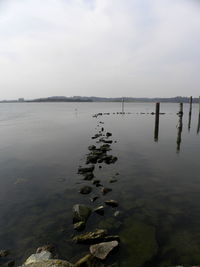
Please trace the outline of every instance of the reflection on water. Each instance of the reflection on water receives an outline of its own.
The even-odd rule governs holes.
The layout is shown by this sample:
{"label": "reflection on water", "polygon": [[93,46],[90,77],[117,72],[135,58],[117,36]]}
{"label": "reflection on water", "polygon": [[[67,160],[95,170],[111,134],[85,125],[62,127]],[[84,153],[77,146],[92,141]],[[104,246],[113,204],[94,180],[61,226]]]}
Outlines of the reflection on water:
{"label": "reflection on water", "polygon": [[[88,246],[72,244],[71,239],[73,232],[71,208],[74,204],[81,203],[88,205],[94,208],[102,202],[91,203],[88,196],[80,197],[79,192],[80,186],[88,184],[77,175],[77,167],[84,162],[88,145],[96,144],[90,137],[96,132],[95,127],[100,118],[91,118],[93,114],[104,111],[110,112],[110,116],[101,116],[100,120],[104,122],[106,129],[113,134],[113,149],[112,153],[118,157],[116,164],[110,168],[105,165],[95,169],[95,178],[101,180],[104,185],[113,189],[107,196],[102,196],[104,200],[108,198],[118,200],[121,216],[115,218],[108,208],[102,218],[94,213],[88,221],[86,231],[101,227],[107,228],[113,234],[119,234],[121,238],[120,250],[117,254],[111,256],[106,264],[111,264],[117,261],[120,266],[149,267],[161,267],[178,265],[193,266],[200,264],[200,190],[199,167],[200,146],[199,137],[200,118],[198,105],[193,104],[192,117],[193,122],[190,126],[190,133],[187,129],[188,119],[187,115],[177,117],[178,104],[161,104],[160,110],[165,113],[156,124],[155,117],[150,114],[155,111],[155,104],[145,103],[126,103],[126,112],[132,113],[127,115],[115,114],[121,110],[121,103],[93,103],[27,104],[6,104],[0,105],[0,215],[0,249],[11,249],[13,258],[20,264],[25,258],[34,252],[36,248],[46,243],[52,243],[56,245],[60,257],[74,262],[88,251]],[[118,171],[117,182],[110,184],[109,180]],[[189,114],[189,104],[184,104],[184,114]],[[152,139],[152,134],[157,141],[159,131],[159,142],[155,143]],[[181,153],[177,156],[175,145]],[[94,193],[99,193],[98,187]]]}

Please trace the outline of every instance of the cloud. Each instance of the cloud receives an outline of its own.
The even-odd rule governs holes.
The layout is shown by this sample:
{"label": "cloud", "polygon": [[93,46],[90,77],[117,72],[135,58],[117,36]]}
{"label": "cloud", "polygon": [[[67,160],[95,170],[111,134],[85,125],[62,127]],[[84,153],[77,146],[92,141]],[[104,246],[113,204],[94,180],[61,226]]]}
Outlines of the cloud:
{"label": "cloud", "polygon": [[198,89],[200,82],[198,71],[200,64],[200,54],[199,50],[200,36],[200,6],[194,2],[181,0],[129,0],[125,1],[117,0],[46,0],[42,1],[36,0],[7,0],[1,2],[0,11],[0,78],[1,98],[13,98],[23,96],[27,98],[55,95],[84,95],[119,96],[125,95],[130,96],[163,96],[199,94]]}

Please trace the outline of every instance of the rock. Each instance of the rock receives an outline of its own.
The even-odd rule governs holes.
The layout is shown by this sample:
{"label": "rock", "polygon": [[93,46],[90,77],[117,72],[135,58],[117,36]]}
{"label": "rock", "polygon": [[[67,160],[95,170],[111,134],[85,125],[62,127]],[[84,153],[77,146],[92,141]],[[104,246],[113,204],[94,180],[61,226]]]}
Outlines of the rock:
{"label": "rock", "polygon": [[99,197],[97,196],[93,196],[95,197],[90,198],[91,202],[95,202]]}
{"label": "rock", "polygon": [[112,191],[112,189],[111,188],[107,188],[103,187],[101,190],[102,194],[104,195]]}
{"label": "rock", "polygon": [[113,178],[112,179],[111,178],[109,182],[111,183],[114,183],[118,181],[117,179]]}
{"label": "rock", "polygon": [[57,260],[59,259],[53,260],[54,259],[50,260],[42,261],[39,262],[27,264],[22,265],[22,267],[74,267],[76,266],[72,264],[67,261],[61,260]]}
{"label": "rock", "polygon": [[96,146],[94,145],[92,145],[88,147],[88,150],[95,150],[96,148]]}
{"label": "rock", "polygon": [[102,133],[104,131],[104,127],[102,127],[101,129]]}
{"label": "rock", "polygon": [[105,260],[110,252],[119,245],[118,241],[111,241],[109,242],[105,242],[93,245],[90,246],[90,253],[94,256],[102,260]]}
{"label": "rock", "polygon": [[111,140],[106,140],[102,138],[99,140],[104,143],[111,144],[114,142]]}
{"label": "rock", "polygon": [[86,164],[87,164],[91,163],[96,164],[99,157],[100,156],[96,155],[91,154],[87,156]]}
{"label": "rock", "polygon": [[45,245],[37,248],[36,253],[41,253],[43,251],[48,251],[52,253],[55,253],[55,246],[54,246],[51,244],[47,245]]}
{"label": "rock", "polygon": [[102,134],[100,132],[99,134],[95,134],[92,138],[92,139],[96,139],[102,136]]}
{"label": "rock", "polygon": [[112,136],[112,133],[108,132],[106,134],[107,138],[108,137]]}
{"label": "rock", "polygon": [[81,231],[85,229],[85,227],[86,223],[82,221],[75,223],[74,226],[74,230]]}
{"label": "rock", "polygon": [[99,149],[104,152],[110,151],[111,149],[109,144],[105,144],[103,145],[99,148]]}
{"label": "rock", "polygon": [[121,215],[121,212],[119,211],[115,211],[114,214],[115,217],[117,217]]}
{"label": "rock", "polygon": [[93,172],[87,172],[89,173],[85,173],[84,176],[84,180],[91,180],[95,177],[94,176]]}
{"label": "rock", "polygon": [[52,254],[48,251],[42,251],[42,252],[34,254],[33,254],[26,260],[25,265],[38,262],[43,261],[44,261],[48,260],[52,258]]}
{"label": "rock", "polygon": [[92,187],[88,186],[85,186],[81,188],[79,192],[82,194],[88,194],[92,191]]}
{"label": "rock", "polygon": [[10,253],[10,251],[8,250],[0,250],[0,258],[3,257],[5,257],[9,255]]}
{"label": "rock", "polygon": [[88,232],[74,237],[73,240],[74,241],[78,243],[88,243],[95,242],[99,240],[101,240],[106,237],[107,233],[107,231],[103,229],[97,229],[96,231],[92,232]]}
{"label": "rock", "polygon": [[0,266],[5,267],[13,267],[15,265],[15,261],[13,260],[11,260],[7,262]]}
{"label": "rock", "polygon": [[107,155],[103,157],[102,160],[107,164],[115,163],[117,161],[117,157],[111,155]]}
{"label": "rock", "polygon": [[93,182],[94,185],[99,184],[101,181],[99,179],[95,179]]}
{"label": "rock", "polygon": [[95,207],[94,212],[95,212],[101,215],[104,215],[104,206],[100,206],[96,208]]}
{"label": "rock", "polygon": [[94,166],[93,164],[92,166],[88,167],[79,167],[78,172],[80,174],[84,174],[89,172],[89,173],[93,172],[95,167]]}
{"label": "rock", "polygon": [[118,207],[118,202],[114,200],[109,200],[105,201],[105,204],[110,206],[113,207]]}
{"label": "rock", "polygon": [[73,221],[74,223],[82,221],[82,222],[86,222],[90,215],[92,210],[90,209],[92,208],[90,208],[85,205],[84,205],[77,204],[73,206]]}
{"label": "rock", "polygon": [[95,257],[93,255],[89,254],[88,254],[82,258],[77,262],[75,264],[76,267],[91,267],[96,265],[94,265],[95,259]]}

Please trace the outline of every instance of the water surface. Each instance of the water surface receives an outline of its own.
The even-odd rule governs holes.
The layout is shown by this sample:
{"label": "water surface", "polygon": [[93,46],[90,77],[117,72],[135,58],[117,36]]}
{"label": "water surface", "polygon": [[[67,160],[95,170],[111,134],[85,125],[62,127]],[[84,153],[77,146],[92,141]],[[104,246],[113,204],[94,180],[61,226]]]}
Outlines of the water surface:
{"label": "water surface", "polygon": [[[11,256],[19,264],[40,246],[46,243],[53,243],[57,248],[59,256],[74,262],[88,251],[88,247],[74,244],[71,240],[73,230],[71,209],[74,204],[79,203],[96,206],[106,199],[112,198],[118,201],[121,214],[118,218],[113,217],[114,210],[107,209],[104,218],[93,214],[88,222],[86,230],[92,230],[98,227],[106,227],[112,233],[121,235],[121,243],[119,253],[110,257],[108,263],[118,262],[119,266],[160,266],[183,265],[187,266],[200,264],[200,186],[199,169],[200,143],[198,131],[199,110],[198,105],[193,105],[191,121],[189,127],[189,106],[184,104],[183,129],[181,133],[181,142],[177,145],[178,104],[161,104],[161,112],[167,113],[160,116],[158,140],[154,139],[155,116],[150,114],[155,109],[154,104],[146,103],[133,103],[125,104],[125,111],[132,114],[119,115],[113,113],[121,110],[121,103],[15,103],[15,104],[0,104],[0,248],[9,248],[12,252]],[[112,144],[112,154],[118,157],[118,161],[112,165],[102,165],[102,169],[96,168],[95,174],[96,178],[100,178],[105,186],[112,187],[113,191],[92,204],[87,196],[79,195],[78,190],[83,184],[87,184],[77,173],[78,166],[85,163],[88,146],[96,142],[90,138],[97,132],[98,122],[103,120],[105,129],[113,133],[113,140],[118,142]],[[110,114],[93,119],[92,115],[99,112],[110,112]],[[110,185],[108,180],[118,172],[117,182]]]}

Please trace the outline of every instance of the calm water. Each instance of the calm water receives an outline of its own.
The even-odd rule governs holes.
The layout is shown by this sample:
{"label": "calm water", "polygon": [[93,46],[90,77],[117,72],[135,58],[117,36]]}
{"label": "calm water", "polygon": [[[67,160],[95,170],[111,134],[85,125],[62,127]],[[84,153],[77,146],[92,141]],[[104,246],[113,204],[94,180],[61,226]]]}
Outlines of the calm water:
{"label": "calm water", "polygon": [[[74,233],[72,222],[72,206],[77,203],[84,203],[95,207],[106,199],[114,199],[118,201],[121,215],[115,219],[112,209],[107,209],[104,218],[93,214],[88,221],[86,230],[93,230],[98,227],[104,227],[114,234],[120,234],[121,242],[119,253],[108,258],[108,264],[118,262],[119,266],[127,267],[152,266],[191,265],[200,264],[200,165],[199,161],[200,151],[200,137],[198,133],[198,105],[193,105],[190,131],[188,127],[188,120],[189,106],[184,104],[183,128],[180,147],[180,151],[177,150],[177,142],[178,104],[161,104],[161,112],[167,113],[160,116],[160,120],[158,141],[154,142],[154,116],[139,112],[149,113],[154,111],[154,104],[125,104],[125,111],[135,113],[127,115],[107,115],[94,119],[92,115],[99,112],[114,112],[121,111],[120,103],[68,103],[0,104],[0,249],[8,249],[12,251],[11,257],[19,264],[40,246],[48,242],[56,245],[60,257],[74,262],[88,252],[88,246],[73,244],[71,238]],[[96,127],[100,120],[104,122],[105,129],[113,133],[113,140],[118,141],[112,145],[112,154],[118,157],[118,161],[112,165],[107,165],[95,171],[96,178],[100,178],[105,186],[112,187],[113,191],[92,204],[87,196],[83,196],[78,193],[80,187],[86,183],[77,173],[78,166],[84,164],[89,145],[96,143],[90,138],[97,132]],[[109,179],[114,176],[117,171],[119,173],[118,182],[109,185]],[[97,194],[100,188],[95,188]]]}

